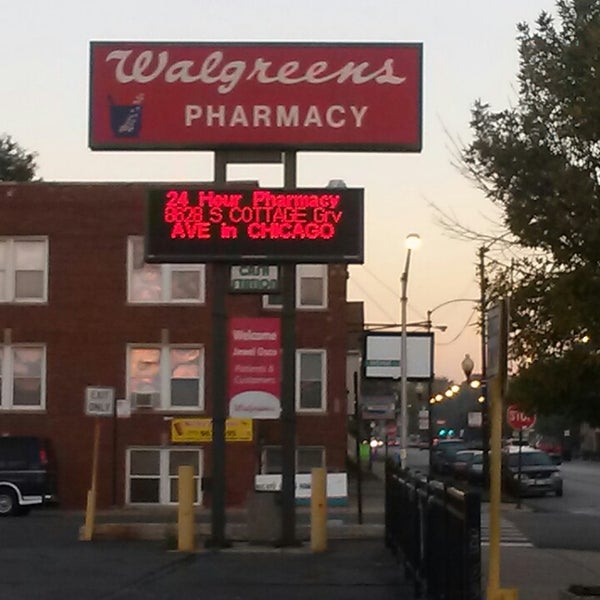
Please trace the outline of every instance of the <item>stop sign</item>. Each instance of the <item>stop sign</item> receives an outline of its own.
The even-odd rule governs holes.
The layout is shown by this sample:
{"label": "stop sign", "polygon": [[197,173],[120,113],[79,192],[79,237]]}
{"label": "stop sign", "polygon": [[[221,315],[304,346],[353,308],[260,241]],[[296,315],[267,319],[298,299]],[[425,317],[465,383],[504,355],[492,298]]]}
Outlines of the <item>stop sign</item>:
{"label": "stop sign", "polygon": [[536,415],[530,416],[518,409],[517,405],[510,405],[507,409],[507,422],[510,427],[517,430],[527,429],[533,426],[536,421]]}

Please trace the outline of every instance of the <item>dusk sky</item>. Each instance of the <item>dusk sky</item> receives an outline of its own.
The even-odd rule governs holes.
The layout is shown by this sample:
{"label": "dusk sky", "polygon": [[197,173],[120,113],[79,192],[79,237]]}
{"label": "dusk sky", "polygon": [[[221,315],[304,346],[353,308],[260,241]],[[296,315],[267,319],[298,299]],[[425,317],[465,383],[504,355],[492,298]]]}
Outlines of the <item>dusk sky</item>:
{"label": "dusk sky", "polygon": [[[460,364],[466,352],[475,359],[475,373],[480,369],[480,345],[475,325],[475,299],[479,294],[476,277],[477,243],[455,239],[439,225],[432,204],[467,227],[493,235],[501,233],[494,208],[452,164],[452,143],[469,141],[470,108],[479,97],[497,111],[516,103],[516,76],[518,69],[517,22],[525,21],[533,25],[541,11],[555,12],[555,0],[465,0],[408,2],[404,0],[269,0],[184,0],[132,2],[109,0],[84,5],[74,0],[32,1],[25,10],[17,1],[3,4],[0,73],[0,133],[7,133],[27,149],[38,153],[39,175],[46,181],[210,181],[214,173],[212,152],[101,152],[88,149],[89,41],[175,41],[198,42],[254,41],[261,42],[419,42],[423,44],[423,150],[419,153],[335,153],[305,152],[298,155],[298,185],[324,188],[331,179],[343,179],[349,187],[365,188],[366,264],[351,267],[349,299],[365,301],[367,323],[388,324],[400,322],[400,279],[406,257],[404,238],[413,231],[422,237],[422,247],[412,253],[408,285],[408,323],[425,321],[428,311],[449,300],[464,299],[433,311],[433,324],[448,326],[445,332],[436,332],[435,373],[460,382],[464,377]],[[257,179],[265,186],[283,185],[281,166],[241,166],[230,169],[230,179]]]}

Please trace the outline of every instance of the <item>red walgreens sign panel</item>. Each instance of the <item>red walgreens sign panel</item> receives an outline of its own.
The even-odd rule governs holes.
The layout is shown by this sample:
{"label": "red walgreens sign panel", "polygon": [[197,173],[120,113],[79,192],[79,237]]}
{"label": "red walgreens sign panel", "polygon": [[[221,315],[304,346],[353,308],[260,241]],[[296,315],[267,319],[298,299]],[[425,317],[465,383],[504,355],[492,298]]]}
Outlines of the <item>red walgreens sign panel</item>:
{"label": "red walgreens sign panel", "polygon": [[281,339],[279,318],[232,318],[229,322],[229,413],[231,417],[261,419],[278,419],[281,411],[280,397],[281,387]]}
{"label": "red walgreens sign panel", "polygon": [[209,43],[91,42],[89,147],[98,150],[131,149],[288,149],[350,151],[420,151],[422,134],[422,44],[371,44]]}
{"label": "red walgreens sign panel", "polygon": [[511,428],[516,430],[527,429],[533,426],[536,421],[536,415],[528,415],[520,410],[516,405],[510,405],[507,409],[507,423]]}

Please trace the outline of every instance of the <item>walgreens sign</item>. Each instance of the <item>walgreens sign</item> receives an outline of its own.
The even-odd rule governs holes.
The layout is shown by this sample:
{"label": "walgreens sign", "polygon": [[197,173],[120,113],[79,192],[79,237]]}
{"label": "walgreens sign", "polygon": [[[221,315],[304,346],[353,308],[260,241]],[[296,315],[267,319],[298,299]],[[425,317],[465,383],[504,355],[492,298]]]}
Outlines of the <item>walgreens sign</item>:
{"label": "walgreens sign", "polygon": [[420,151],[422,132],[422,44],[340,44],[242,43],[220,44],[117,42],[91,42],[89,146],[97,150],[132,149],[284,149],[351,151]]}

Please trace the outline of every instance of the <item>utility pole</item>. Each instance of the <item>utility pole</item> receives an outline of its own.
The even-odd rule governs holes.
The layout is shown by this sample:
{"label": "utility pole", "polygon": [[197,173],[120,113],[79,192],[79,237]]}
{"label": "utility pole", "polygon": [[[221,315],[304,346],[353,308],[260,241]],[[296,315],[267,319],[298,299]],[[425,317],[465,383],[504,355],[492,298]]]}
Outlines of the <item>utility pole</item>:
{"label": "utility pole", "polygon": [[489,456],[490,438],[489,415],[488,382],[487,384],[487,351],[486,340],[487,336],[486,319],[487,285],[485,274],[485,254],[487,250],[486,246],[481,246],[479,250],[480,303],[481,329],[481,371],[482,393],[484,400],[482,414],[482,426],[483,474],[483,481],[485,486],[489,480]]}

